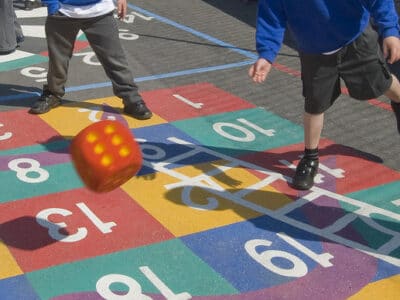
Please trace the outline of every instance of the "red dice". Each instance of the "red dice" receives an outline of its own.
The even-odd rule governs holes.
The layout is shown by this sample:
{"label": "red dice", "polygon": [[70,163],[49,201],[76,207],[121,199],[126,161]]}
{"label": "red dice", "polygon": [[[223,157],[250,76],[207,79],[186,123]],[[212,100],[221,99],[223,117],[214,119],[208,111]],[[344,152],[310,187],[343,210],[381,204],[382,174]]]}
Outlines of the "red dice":
{"label": "red dice", "polygon": [[85,128],[74,137],[71,143],[70,150],[71,157],[77,172],[87,187],[93,191],[101,193],[113,190],[121,185],[137,174],[141,167],[142,163],[142,155],[139,144],[134,140],[134,136],[127,127],[117,121],[104,120],[92,124]]}

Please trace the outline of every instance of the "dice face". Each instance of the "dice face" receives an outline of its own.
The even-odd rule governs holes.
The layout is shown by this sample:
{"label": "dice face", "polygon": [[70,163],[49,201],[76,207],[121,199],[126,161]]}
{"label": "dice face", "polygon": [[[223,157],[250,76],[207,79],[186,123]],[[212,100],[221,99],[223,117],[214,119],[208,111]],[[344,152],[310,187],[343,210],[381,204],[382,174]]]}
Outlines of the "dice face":
{"label": "dice face", "polygon": [[142,155],[139,144],[135,141],[133,136],[129,129],[117,121],[105,120],[92,124],[85,128],[72,140],[70,150],[72,160],[77,171],[82,180],[88,188],[96,192],[107,192],[116,188],[134,176],[140,170],[142,162]]}

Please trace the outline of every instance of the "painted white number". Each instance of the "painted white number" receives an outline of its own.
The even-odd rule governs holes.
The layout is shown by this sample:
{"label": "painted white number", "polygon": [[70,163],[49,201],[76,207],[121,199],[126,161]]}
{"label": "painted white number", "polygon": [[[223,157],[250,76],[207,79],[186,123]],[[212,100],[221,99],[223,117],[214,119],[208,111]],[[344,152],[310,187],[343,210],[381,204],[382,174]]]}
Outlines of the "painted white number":
{"label": "painted white number", "polygon": [[[92,106],[88,108],[82,108],[78,109],[78,112],[88,112],[88,119],[92,122],[94,123],[99,121],[101,120],[99,116],[97,116],[104,112],[103,111],[101,106]],[[107,119],[110,120],[114,120],[116,119],[115,116],[107,116]]]}
{"label": "painted white number", "polygon": [[[136,16],[146,21],[149,21],[153,19],[153,17],[148,17],[136,12],[132,12],[132,14],[127,14],[121,21],[125,23],[133,23],[136,17]],[[119,19],[118,15],[116,14],[114,14],[114,18]]]}
{"label": "painted white number", "polygon": [[84,52],[74,53],[74,56],[83,56],[83,62],[89,65],[93,65],[100,66],[101,64],[97,59],[97,58],[96,54],[92,51],[88,52]]}
{"label": "painted white number", "polygon": [[78,228],[76,233],[71,235],[67,235],[60,232],[60,230],[67,227],[67,224],[63,222],[55,223],[49,221],[49,216],[55,214],[64,216],[68,216],[73,213],[65,209],[55,208],[49,208],[38,213],[36,217],[38,224],[48,229],[49,234],[53,239],[64,242],[75,242],[84,239],[87,235],[87,229],[82,227]]}
{"label": "painted white number", "polygon": [[[24,182],[31,183],[39,183],[45,181],[49,178],[49,173],[44,169],[40,168],[40,163],[34,159],[26,158],[18,158],[20,159],[15,159],[9,162],[8,165],[9,168],[17,173],[17,178]],[[38,174],[34,177],[29,177],[28,174]]]}
{"label": "painted white number", "polygon": [[133,11],[132,14],[133,15],[138,17],[146,21],[149,21],[153,19],[154,18],[150,16],[146,16],[137,12]]}
{"label": "painted white number", "polygon": [[[248,254],[259,263],[266,268],[279,275],[289,277],[301,277],[306,275],[308,271],[307,265],[300,259],[294,255],[283,251],[275,250],[267,250],[263,252],[259,253],[256,250],[257,247],[262,246],[271,246],[272,242],[265,240],[256,239],[246,242],[245,247]],[[275,258],[282,258],[287,260],[292,263],[292,267],[287,269],[274,265],[273,260]]]}
{"label": "painted white number", "polygon": [[86,204],[82,203],[78,203],[76,204],[80,209],[89,219],[102,233],[108,233],[112,232],[111,228],[117,225],[116,224],[115,222],[109,222],[105,223],[100,220],[90,209]]}
{"label": "painted white number", "polygon": [[[244,126],[226,122],[218,122],[213,125],[213,129],[219,134],[224,137],[228,139],[240,142],[250,142],[254,141],[256,137],[254,133],[245,127]],[[242,118],[236,120],[241,123],[266,136],[271,137],[275,135],[275,130],[271,129],[266,130],[251,122]],[[239,136],[231,134],[225,131],[224,128],[230,128],[235,130],[241,133]]]}
{"label": "painted white number", "polygon": [[[140,285],[137,281],[130,277],[124,275],[118,274],[111,274],[104,276],[99,279],[96,285],[96,289],[100,296],[101,296],[105,299],[110,300],[118,299],[135,300],[149,300],[153,299],[143,294],[142,293],[142,289]],[[123,295],[117,294],[110,290],[110,286],[114,283],[121,283],[126,285],[129,289],[127,293]]]}
{"label": "painted white number", "polygon": [[325,268],[333,266],[333,265],[330,261],[333,257],[330,253],[326,253],[318,254],[314,252],[283,232],[279,233],[277,233],[278,238],[279,237],[292,246],[306,255],[320,265]]}
{"label": "painted white number", "polygon": [[[160,147],[152,145],[146,144],[141,144],[141,148],[142,154],[144,159],[153,160],[158,160],[166,157],[166,152]],[[141,142],[145,142],[145,140],[140,139],[136,139],[136,141]]]}
{"label": "painted white number", "polygon": [[[308,267],[301,259],[294,255],[284,251],[276,250],[269,250],[259,253],[256,250],[257,247],[262,246],[268,247],[272,245],[272,241],[256,239],[245,242],[245,249],[250,256],[266,268],[279,275],[289,277],[300,277],[305,276],[308,272]],[[333,264],[329,261],[334,257],[329,253],[317,254],[283,232],[277,234],[277,236],[292,246],[306,255],[320,265],[325,268],[333,266]],[[279,258],[284,259],[290,262],[292,266],[291,268],[281,268],[273,263],[273,258]]]}
{"label": "painted white number", "polygon": [[[142,288],[140,284],[134,279],[125,275],[119,274],[109,274],[102,277],[97,281],[96,285],[96,289],[98,293],[102,297],[107,300],[151,300],[152,298],[142,293]],[[138,268],[145,276],[161,293],[167,300],[188,300],[192,298],[192,297],[189,293],[185,292],[179,294],[175,294],[148,266],[143,266]],[[128,288],[128,292],[124,294],[120,292],[117,293],[111,290],[111,285],[117,283],[123,284]]]}
{"label": "painted white number", "polygon": [[[50,208],[41,211],[37,214],[36,219],[39,225],[49,229],[49,235],[54,239],[63,242],[76,242],[81,240],[85,238],[88,234],[88,230],[84,227],[79,227],[76,233],[69,235],[61,233],[61,229],[66,228],[67,224],[63,222],[54,223],[49,220],[49,215],[58,215],[67,216],[72,215],[72,212],[68,210],[60,208]],[[86,204],[82,203],[77,203],[76,205],[101,232],[105,234],[112,232],[111,228],[117,225],[115,224],[117,223],[111,222],[103,223],[95,214]]]}
{"label": "painted white number", "polygon": [[27,77],[32,78],[37,78],[36,81],[38,82],[42,82],[47,80],[47,71],[45,68],[41,67],[28,67],[21,70],[21,74]]}
{"label": "painted white number", "polygon": [[133,33],[129,33],[127,29],[119,29],[120,33],[119,32],[119,37],[120,39],[129,40],[137,40],[139,37],[139,35]]}
{"label": "painted white number", "polygon": [[[6,140],[11,138],[12,137],[12,133],[10,132],[5,132],[4,134],[0,135],[0,141],[2,140]],[[3,127],[4,126],[1,122],[0,125],[0,127]]]}
{"label": "painted white number", "polygon": [[173,94],[173,98],[174,97],[179,100],[188,105],[194,107],[192,108],[200,109],[202,108],[204,104],[200,102],[194,102],[178,94]]}

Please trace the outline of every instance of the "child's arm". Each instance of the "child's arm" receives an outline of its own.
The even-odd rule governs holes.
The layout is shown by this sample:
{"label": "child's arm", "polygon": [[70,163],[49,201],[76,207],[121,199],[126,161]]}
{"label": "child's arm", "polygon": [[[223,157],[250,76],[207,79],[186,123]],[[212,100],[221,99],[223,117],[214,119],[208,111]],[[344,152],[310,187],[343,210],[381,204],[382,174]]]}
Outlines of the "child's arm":
{"label": "child's arm", "polygon": [[374,20],[374,24],[376,24],[379,35],[383,38],[391,36],[400,37],[400,31],[398,20],[398,16],[394,4],[394,0],[363,0],[365,7],[369,10],[371,15]]}
{"label": "child's arm", "polygon": [[392,64],[400,59],[400,32],[399,21],[396,9],[394,5],[394,1],[380,0],[363,0],[371,15],[374,20],[374,22],[377,26],[377,30],[379,34],[383,39],[382,46],[383,52],[386,59],[388,63]]}
{"label": "child's arm", "polygon": [[383,41],[382,46],[384,55],[387,60],[388,63],[392,64],[399,60],[400,58],[400,40],[398,37],[390,36],[383,39]]}
{"label": "child's arm", "polygon": [[271,69],[272,64],[270,62],[263,58],[259,58],[250,68],[248,72],[248,74],[252,79],[255,83],[260,83],[264,81],[268,75]]}
{"label": "child's arm", "polygon": [[57,0],[41,0],[41,2],[47,6],[49,16],[54,14],[59,10],[60,6],[59,1]]}
{"label": "child's arm", "polygon": [[117,0],[117,14],[119,19],[121,19],[125,18],[127,11],[127,4],[126,0]]}
{"label": "child's arm", "polygon": [[283,9],[281,1],[275,1],[259,0],[256,30],[256,46],[259,57],[263,58],[271,63],[275,60],[276,56],[282,45],[284,35],[286,27],[286,16]]}

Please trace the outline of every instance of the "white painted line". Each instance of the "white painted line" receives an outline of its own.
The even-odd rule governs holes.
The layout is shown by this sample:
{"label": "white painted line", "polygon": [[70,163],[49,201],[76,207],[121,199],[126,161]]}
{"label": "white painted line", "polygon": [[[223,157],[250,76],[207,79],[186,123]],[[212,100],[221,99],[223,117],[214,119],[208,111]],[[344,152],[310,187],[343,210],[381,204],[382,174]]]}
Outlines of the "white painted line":
{"label": "white painted line", "polygon": [[42,38],[46,38],[44,25],[21,25],[24,36],[29,37]]}
{"label": "white painted line", "polygon": [[17,19],[18,18],[36,18],[47,17],[47,8],[45,7],[42,7],[28,11],[22,10],[16,10]]}
{"label": "white painted line", "polygon": [[8,62],[10,61],[20,59],[35,55],[32,53],[27,52],[23,51],[17,50],[16,51],[7,55],[0,55],[0,63]]}

